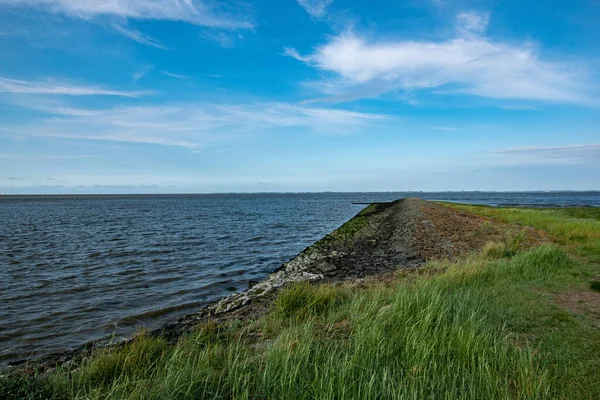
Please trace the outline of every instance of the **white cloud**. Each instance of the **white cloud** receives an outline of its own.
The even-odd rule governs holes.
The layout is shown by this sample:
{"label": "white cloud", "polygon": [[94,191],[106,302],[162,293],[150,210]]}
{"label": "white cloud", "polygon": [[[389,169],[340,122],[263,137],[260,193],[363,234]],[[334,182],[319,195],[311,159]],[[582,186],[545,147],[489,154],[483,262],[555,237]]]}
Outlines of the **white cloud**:
{"label": "white cloud", "polygon": [[456,25],[457,33],[461,36],[467,36],[473,34],[484,34],[486,31],[489,23],[490,15],[489,13],[479,13],[471,11],[466,12],[461,12],[457,15],[456,20]]}
{"label": "white cloud", "polygon": [[168,50],[168,47],[164,46],[158,41],[144,34],[137,30],[133,29],[127,29],[120,25],[115,25],[115,30],[130,39],[138,43],[149,46],[165,50]]}
{"label": "white cloud", "polygon": [[568,165],[579,164],[600,163],[600,144],[580,144],[578,145],[548,146],[526,146],[496,150],[488,154],[493,158],[490,160],[498,160],[502,162],[506,162],[511,165]]}
{"label": "white cloud", "polygon": [[387,115],[363,113],[344,110],[306,107],[282,103],[262,103],[227,105],[217,105],[210,103],[199,103],[156,106],[119,107],[106,109],[86,109],[67,106],[58,106],[54,103],[42,104],[36,103],[29,106],[48,115],[42,119],[3,130],[13,135],[21,135],[141,143],[174,146],[197,149],[207,142],[223,140],[245,134],[272,128],[298,127],[309,129],[314,132],[331,133],[342,133],[355,131],[390,119]]}
{"label": "white cloud", "polygon": [[590,153],[595,154],[600,153],[600,144],[583,144],[579,145],[553,146],[527,146],[503,149],[498,150],[491,152],[494,154],[536,154],[555,155],[560,156],[566,154],[583,154]]}
{"label": "white cloud", "polygon": [[297,0],[298,4],[302,6],[308,13],[314,17],[319,18],[325,16],[328,6],[335,0]]}
{"label": "white cloud", "polygon": [[236,38],[241,39],[241,36],[232,34],[221,30],[205,30],[201,35],[201,37],[209,41],[217,43],[222,47],[229,48],[233,48],[235,43]]}
{"label": "white cloud", "polygon": [[296,49],[288,47],[284,47],[284,51],[283,55],[291,57],[303,62],[310,64],[312,57],[310,56],[302,56]]}
{"label": "white cloud", "polygon": [[125,18],[145,20],[163,20],[180,21],[202,26],[232,29],[249,29],[253,26],[243,14],[245,10],[235,9],[223,2],[211,2],[200,0],[0,0],[0,5],[20,7],[37,7],[51,12],[63,14],[75,18],[89,19],[100,16],[116,16]]}
{"label": "white cloud", "polygon": [[89,155],[67,154],[64,155],[60,154],[39,155],[31,156],[27,156],[16,154],[0,153],[0,160],[11,160],[9,161],[18,160],[36,160],[45,159],[49,160],[60,159],[82,159],[99,158],[95,155]]}
{"label": "white cloud", "polygon": [[99,86],[82,86],[69,83],[50,80],[45,82],[36,82],[17,80],[0,77],[0,92],[22,94],[38,94],[59,95],[82,96],[98,95],[128,97],[140,97],[150,92],[138,91],[122,91],[110,89]]}
{"label": "white cloud", "polygon": [[142,77],[146,75],[147,71],[148,70],[142,70],[135,73],[134,72],[133,78],[134,80],[138,80],[142,78]]}
{"label": "white cloud", "polygon": [[267,125],[276,126],[310,126],[314,128],[320,128],[324,131],[331,131],[340,128],[347,128],[353,125],[364,125],[374,121],[388,119],[391,117],[381,114],[373,114],[334,109],[306,107],[282,103],[262,103],[254,105],[217,106],[217,109],[230,120],[235,120],[242,125],[248,122],[253,122],[263,126]]}
{"label": "white cloud", "polygon": [[436,126],[433,128],[437,130],[448,131],[456,131],[460,129],[455,127],[440,126]]}
{"label": "white cloud", "polygon": [[531,105],[525,104],[501,104],[503,105],[499,105],[499,107],[504,109],[511,110],[527,110],[532,111],[537,110],[539,109]]}
{"label": "white cloud", "polygon": [[589,94],[592,90],[585,72],[573,65],[543,60],[530,44],[516,45],[494,41],[480,35],[485,29],[489,18],[481,14],[463,13],[458,18],[457,37],[439,42],[401,40],[401,41],[370,40],[351,33],[342,34],[331,38],[326,44],[316,47],[312,54],[302,55],[293,48],[285,48],[285,54],[329,74],[324,80],[311,83],[312,86],[340,101],[363,97],[373,97],[388,92],[399,91],[413,91],[443,87],[449,92],[502,99],[523,99],[554,102],[588,104],[594,102]]}
{"label": "white cloud", "polygon": [[154,66],[150,65],[143,68],[143,69],[133,74],[133,80],[137,81],[138,80],[145,76],[145,75],[153,69],[153,67]]}
{"label": "white cloud", "polygon": [[163,75],[178,79],[187,79],[190,77],[186,76],[177,74],[166,71],[161,71],[161,72]]}

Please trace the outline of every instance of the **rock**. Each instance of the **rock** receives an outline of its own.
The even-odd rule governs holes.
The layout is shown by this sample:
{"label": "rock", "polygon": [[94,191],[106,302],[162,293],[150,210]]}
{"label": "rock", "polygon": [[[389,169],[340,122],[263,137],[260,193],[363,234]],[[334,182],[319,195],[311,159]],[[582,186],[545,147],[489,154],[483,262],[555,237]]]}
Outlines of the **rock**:
{"label": "rock", "polygon": [[55,368],[47,368],[46,371],[37,375],[36,376],[37,379],[41,381],[43,381],[49,379],[52,374],[55,370]]}
{"label": "rock", "polygon": [[334,264],[325,262],[323,262],[317,266],[317,270],[318,270],[323,273],[326,273],[331,272],[337,269],[337,268]]}
{"label": "rock", "polygon": [[62,367],[68,370],[71,369],[76,366],[76,364],[74,360],[68,360],[62,364]]}

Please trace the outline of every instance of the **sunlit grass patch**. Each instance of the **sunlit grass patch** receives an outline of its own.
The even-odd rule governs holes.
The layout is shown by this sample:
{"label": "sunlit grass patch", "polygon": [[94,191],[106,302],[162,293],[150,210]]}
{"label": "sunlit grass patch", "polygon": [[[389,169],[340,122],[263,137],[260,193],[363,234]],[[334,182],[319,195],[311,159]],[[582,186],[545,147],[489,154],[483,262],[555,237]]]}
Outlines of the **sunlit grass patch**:
{"label": "sunlit grass patch", "polygon": [[558,243],[569,246],[580,255],[587,257],[592,262],[600,263],[600,209],[592,207],[580,208],[563,208],[541,209],[515,208],[493,207],[446,203],[446,205],[457,209],[468,211],[501,221],[531,227],[542,230],[554,236]]}
{"label": "sunlit grass patch", "polygon": [[297,316],[304,317],[310,314],[316,314],[324,312],[327,309],[343,301],[345,294],[340,290],[334,287],[326,285],[320,285],[318,286],[312,285],[308,282],[300,282],[292,285],[280,293],[275,300],[274,304],[273,311],[287,317]]}

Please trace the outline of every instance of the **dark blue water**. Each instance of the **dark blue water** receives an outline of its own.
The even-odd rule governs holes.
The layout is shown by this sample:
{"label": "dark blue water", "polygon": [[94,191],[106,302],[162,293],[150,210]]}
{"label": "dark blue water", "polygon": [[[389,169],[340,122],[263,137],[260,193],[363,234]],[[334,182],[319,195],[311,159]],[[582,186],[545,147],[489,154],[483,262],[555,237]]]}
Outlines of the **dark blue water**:
{"label": "dark blue water", "polygon": [[[127,336],[140,326],[157,327],[194,311],[224,295],[247,287],[249,281],[261,279],[302,250],[349,219],[363,207],[352,202],[388,201],[405,197],[405,193],[326,193],[310,194],[107,196],[0,196],[0,363],[75,347],[93,339]],[[430,199],[494,205],[581,205],[600,206],[600,192],[579,193],[416,193],[412,195]]]}

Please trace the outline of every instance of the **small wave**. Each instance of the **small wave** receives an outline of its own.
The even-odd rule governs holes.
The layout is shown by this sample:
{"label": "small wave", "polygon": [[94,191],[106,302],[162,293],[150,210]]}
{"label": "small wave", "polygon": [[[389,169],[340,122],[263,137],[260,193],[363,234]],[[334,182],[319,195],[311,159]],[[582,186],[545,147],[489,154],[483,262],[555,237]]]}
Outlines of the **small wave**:
{"label": "small wave", "polygon": [[148,284],[154,284],[165,283],[182,280],[182,278],[178,276],[174,277],[166,277],[158,278],[147,281]]}
{"label": "small wave", "polygon": [[151,250],[146,253],[153,255],[157,255],[168,254],[173,253],[173,249],[166,249],[162,250]]}
{"label": "small wave", "polygon": [[282,223],[278,223],[267,227],[270,229],[277,229],[288,228],[288,225]]}
{"label": "small wave", "polygon": [[121,276],[136,276],[143,275],[144,269],[142,268],[127,268],[119,271],[115,273],[116,275]]}
{"label": "small wave", "polygon": [[250,243],[263,241],[267,239],[265,236],[259,235],[246,240],[246,242]]}
{"label": "small wave", "polygon": [[217,275],[219,277],[229,277],[241,275],[245,274],[248,270],[246,269],[236,269],[234,270],[223,272]]}
{"label": "small wave", "polygon": [[42,280],[40,281],[34,285],[34,289],[40,289],[45,287],[51,284],[51,281],[49,280]]}
{"label": "small wave", "polygon": [[108,252],[111,257],[115,257],[119,258],[137,256],[141,254],[142,252],[138,250],[124,250],[112,249]]}
{"label": "small wave", "polygon": [[120,318],[117,322],[117,326],[123,326],[132,325],[136,324],[145,320],[153,319],[161,316],[167,314],[186,309],[197,308],[204,303],[200,302],[189,302],[183,304],[162,308],[146,311],[136,314]]}

